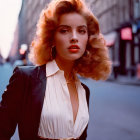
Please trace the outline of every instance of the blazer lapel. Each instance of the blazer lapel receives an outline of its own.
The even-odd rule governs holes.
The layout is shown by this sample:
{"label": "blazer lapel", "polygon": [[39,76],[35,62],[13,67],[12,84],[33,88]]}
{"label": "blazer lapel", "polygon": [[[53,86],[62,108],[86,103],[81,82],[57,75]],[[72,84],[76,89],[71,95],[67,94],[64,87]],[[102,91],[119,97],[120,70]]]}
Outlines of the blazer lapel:
{"label": "blazer lapel", "polygon": [[32,100],[31,107],[31,120],[32,124],[31,122],[32,131],[33,133],[32,134],[36,137],[38,133],[38,131],[40,120],[41,113],[43,105],[45,93],[46,85],[46,65],[41,65],[43,66],[38,67],[38,70],[35,76],[34,74],[35,77],[33,77],[34,79],[32,81],[32,90],[31,95],[32,93],[31,97],[32,96],[31,102]]}

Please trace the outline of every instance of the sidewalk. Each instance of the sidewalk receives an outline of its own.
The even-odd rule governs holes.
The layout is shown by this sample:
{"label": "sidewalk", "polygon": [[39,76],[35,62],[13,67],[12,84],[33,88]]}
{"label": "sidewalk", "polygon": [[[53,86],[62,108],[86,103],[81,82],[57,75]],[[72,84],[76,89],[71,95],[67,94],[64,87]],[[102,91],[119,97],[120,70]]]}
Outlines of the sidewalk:
{"label": "sidewalk", "polygon": [[111,82],[115,82],[119,84],[130,85],[140,86],[140,79],[139,79],[136,77],[132,77],[126,76],[118,75],[117,79],[114,79],[113,75],[111,75],[107,81]]}

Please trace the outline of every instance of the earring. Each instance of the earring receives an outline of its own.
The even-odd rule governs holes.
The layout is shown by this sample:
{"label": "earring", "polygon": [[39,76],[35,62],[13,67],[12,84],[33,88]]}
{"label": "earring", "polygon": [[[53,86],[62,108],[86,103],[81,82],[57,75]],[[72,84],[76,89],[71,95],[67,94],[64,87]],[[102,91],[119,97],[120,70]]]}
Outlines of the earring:
{"label": "earring", "polygon": [[84,54],[84,56],[89,56],[90,53],[87,49]]}
{"label": "earring", "polygon": [[89,50],[86,50],[86,54],[89,55],[90,54]]}

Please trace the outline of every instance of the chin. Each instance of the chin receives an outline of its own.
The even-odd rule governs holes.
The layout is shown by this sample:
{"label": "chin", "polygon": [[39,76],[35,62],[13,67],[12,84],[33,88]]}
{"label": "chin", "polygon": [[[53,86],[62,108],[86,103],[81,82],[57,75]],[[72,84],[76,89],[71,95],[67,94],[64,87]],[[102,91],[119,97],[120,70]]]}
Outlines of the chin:
{"label": "chin", "polygon": [[75,61],[82,57],[83,56],[72,56],[66,59],[70,61]]}

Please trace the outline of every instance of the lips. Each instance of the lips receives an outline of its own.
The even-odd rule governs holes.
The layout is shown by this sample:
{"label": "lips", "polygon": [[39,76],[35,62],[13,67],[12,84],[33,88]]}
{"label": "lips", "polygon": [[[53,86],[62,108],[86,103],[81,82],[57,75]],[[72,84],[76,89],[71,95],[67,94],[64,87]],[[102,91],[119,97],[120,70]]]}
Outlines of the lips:
{"label": "lips", "polygon": [[67,49],[71,52],[74,53],[78,52],[80,48],[79,47],[78,45],[72,45]]}

